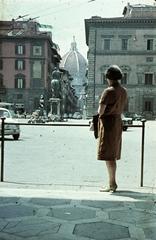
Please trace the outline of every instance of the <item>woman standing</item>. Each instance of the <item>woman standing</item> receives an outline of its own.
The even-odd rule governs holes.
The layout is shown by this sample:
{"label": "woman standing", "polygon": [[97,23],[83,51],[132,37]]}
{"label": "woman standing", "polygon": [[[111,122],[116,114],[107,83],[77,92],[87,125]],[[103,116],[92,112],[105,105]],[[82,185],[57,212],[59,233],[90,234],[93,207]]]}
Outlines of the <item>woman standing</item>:
{"label": "woman standing", "polygon": [[101,189],[100,191],[105,192],[115,192],[117,188],[116,177],[116,160],[119,160],[121,155],[122,130],[122,122],[121,115],[127,102],[127,93],[126,89],[122,87],[118,80],[122,79],[122,73],[120,68],[116,65],[111,65],[106,72],[106,76],[108,84],[108,88],[105,89],[102,94],[99,103],[98,114],[99,112],[99,120],[98,143],[98,160],[106,161],[107,171],[108,169],[109,182],[109,186]]}

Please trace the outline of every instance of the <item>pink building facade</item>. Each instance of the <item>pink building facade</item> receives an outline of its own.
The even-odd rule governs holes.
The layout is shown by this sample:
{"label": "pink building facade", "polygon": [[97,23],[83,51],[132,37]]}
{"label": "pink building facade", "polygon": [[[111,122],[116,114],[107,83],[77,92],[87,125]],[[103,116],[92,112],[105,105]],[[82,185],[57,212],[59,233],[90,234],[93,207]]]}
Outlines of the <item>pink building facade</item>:
{"label": "pink building facade", "polygon": [[31,112],[38,107],[40,96],[44,95],[45,99],[45,103],[48,109],[48,100],[51,94],[51,74],[54,68],[58,66],[61,58],[57,50],[57,47],[55,43],[53,43],[51,36],[47,33],[43,34],[38,31],[36,26],[37,22],[32,22],[31,28],[26,31],[21,26],[22,22],[20,22],[18,28],[12,28],[12,21],[8,22],[0,22],[0,97],[1,101],[10,102],[15,104],[17,108],[21,109],[27,112]]}

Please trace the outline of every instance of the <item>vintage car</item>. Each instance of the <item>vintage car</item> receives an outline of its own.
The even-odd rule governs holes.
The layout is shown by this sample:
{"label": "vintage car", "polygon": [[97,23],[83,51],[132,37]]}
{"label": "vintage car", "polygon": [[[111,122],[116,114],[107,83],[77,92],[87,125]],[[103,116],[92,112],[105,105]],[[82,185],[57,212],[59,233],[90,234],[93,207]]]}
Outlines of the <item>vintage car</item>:
{"label": "vintage car", "polygon": [[127,118],[132,118],[132,120],[136,121],[140,121],[145,118],[144,117],[144,116],[140,114],[135,113],[131,113],[127,112],[123,115]]}
{"label": "vintage car", "polygon": [[127,130],[129,125],[133,125],[133,119],[129,117],[126,117],[122,114],[123,130],[124,131],[126,131]]}
{"label": "vintage car", "polygon": [[82,114],[81,116],[80,112],[75,112],[72,117],[74,119],[82,119]]}
{"label": "vintage car", "polygon": [[[20,126],[15,123],[19,123],[12,117],[14,117],[14,113],[12,111],[5,108],[0,108],[0,136],[1,134],[1,127],[2,123],[1,118],[3,117],[5,118],[5,122],[6,124],[4,126],[4,135],[12,135],[14,139],[14,140],[18,140],[20,136]],[[12,124],[9,124],[10,123]]]}
{"label": "vintage car", "polygon": [[142,121],[140,120],[144,119],[144,116],[140,114],[134,114],[133,116],[133,120],[138,121]]}
{"label": "vintage car", "polygon": [[[129,117],[126,117],[122,114],[121,116],[123,124],[123,131],[125,131],[129,128],[127,127],[133,125],[133,119]],[[89,122],[90,130],[93,131],[94,127],[93,129],[93,125],[92,122],[93,124],[93,119],[90,119]],[[99,115],[94,115],[93,118],[97,116]]]}

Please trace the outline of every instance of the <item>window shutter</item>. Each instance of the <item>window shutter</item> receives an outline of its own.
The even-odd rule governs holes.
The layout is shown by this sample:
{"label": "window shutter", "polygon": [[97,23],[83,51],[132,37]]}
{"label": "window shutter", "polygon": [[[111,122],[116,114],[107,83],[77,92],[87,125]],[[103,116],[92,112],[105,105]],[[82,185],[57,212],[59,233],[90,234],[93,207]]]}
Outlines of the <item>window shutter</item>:
{"label": "window shutter", "polygon": [[15,60],[15,68],[17,71],[18,67],[18,60]]}
{"label": "window shutter", "polygon": [[25,88],[25,78],[23,78],[23,88]]}
{"label": "window shutter", "polygon": [[3,87],[3,76],[4,75],[0,74],[0,87]]}
{"label": "window shutter", "polygon": [[154,83],[156,86],[156,74],[154,74]]}
{"label": "window shutter", "polygon": [[23,70],[25,70],[25,60],[23,60]]}
{"label": "window shutter", "polygon": [[25,45],[23,45],[23,54],[25,54]]}
{"label": "window shutter", "polygon": [[17,88],[17,78],[15,78],[15,88]]}
{"label": "window shutter", "polygon": [[15,54],[18,54],[18,45],[16,45],[15,48]]}
{"label": "window shutter", "polygon": [[3,61],[4,60],[0,59],[0,70],[4,69],[3,68]]}

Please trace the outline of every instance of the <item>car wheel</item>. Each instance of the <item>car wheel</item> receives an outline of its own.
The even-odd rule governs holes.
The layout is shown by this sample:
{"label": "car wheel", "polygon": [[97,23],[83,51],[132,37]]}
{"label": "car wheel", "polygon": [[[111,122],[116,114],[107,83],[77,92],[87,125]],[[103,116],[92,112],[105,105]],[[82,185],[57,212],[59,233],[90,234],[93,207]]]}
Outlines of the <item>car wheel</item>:
{"label": "car wheel", "polygon": [[14,134],[13,136],[14,140],[18,140],[20,135],[18,134]]}
{"label": "car wheel", "polygon": [[123,129],[123,131],[127,131],[127,128],[129,128],[124,126]]}

